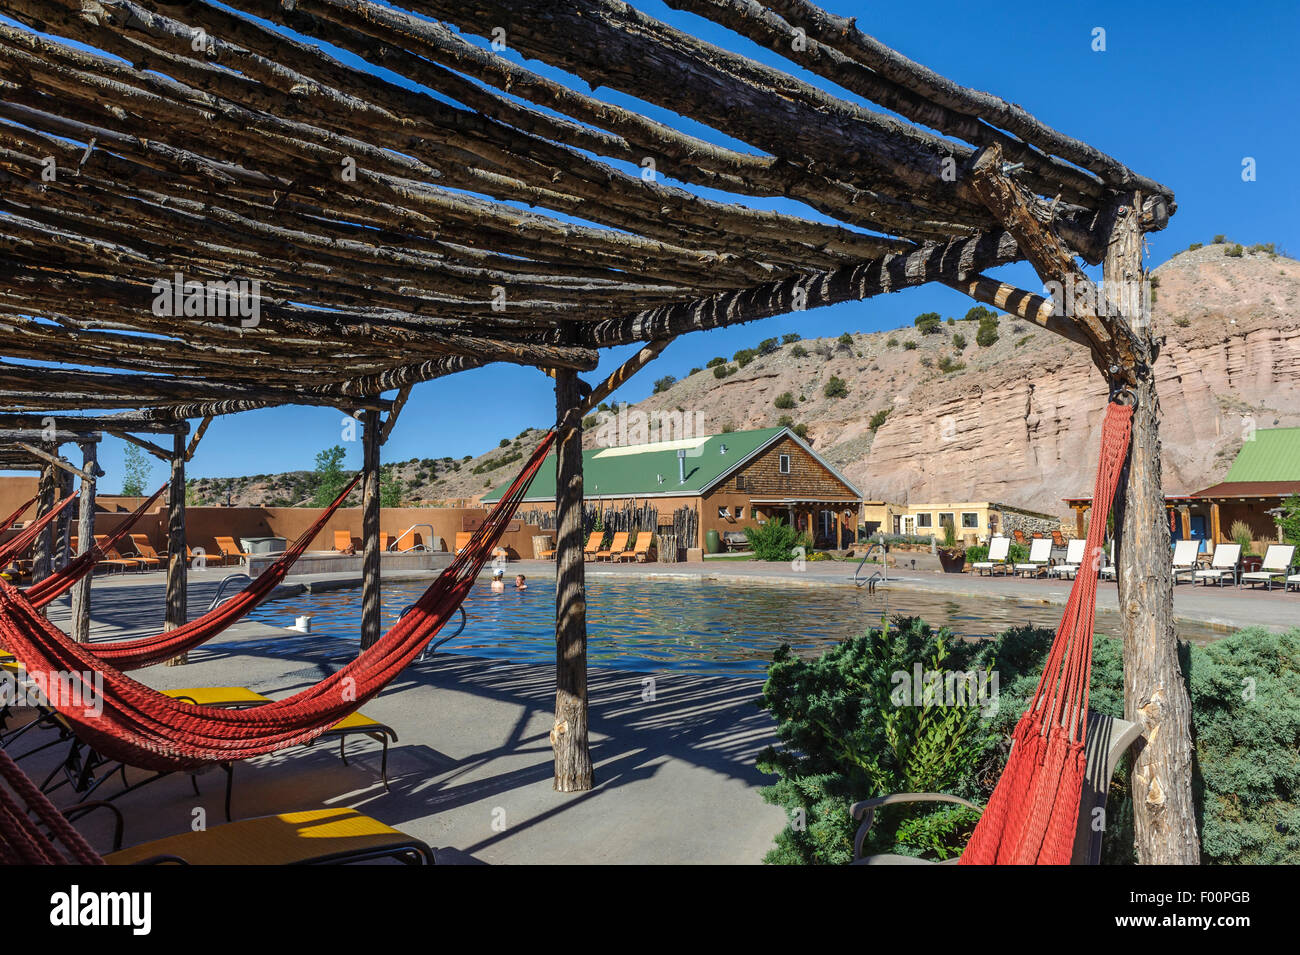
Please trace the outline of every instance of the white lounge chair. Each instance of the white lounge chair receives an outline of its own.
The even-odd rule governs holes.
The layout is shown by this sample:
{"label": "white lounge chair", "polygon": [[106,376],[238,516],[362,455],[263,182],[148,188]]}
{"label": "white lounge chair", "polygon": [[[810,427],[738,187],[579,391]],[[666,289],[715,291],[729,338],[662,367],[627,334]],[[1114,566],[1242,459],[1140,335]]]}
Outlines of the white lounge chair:
{"label": "white lounge chair", "polygon": [[1173,579],[1176,586],[1181,576],[1187,576],[1194,584],[1194,575],[1197,568],[1197,556],[1199,552],[1199,540],[1180,540],[1175,543],[1172,561]]}
{"label": "white lounge chair", "polygon": [[1049,567],[1052,546],[1053,542],[1051,538],[1033,538],[1031,542],[1030,554],[1026,563],[1015,564],[1014,568],[1016,573],[1037,576]]}
{"label": "white lounge chair", "polygon": [[1236,584],[1237,580],[1237,569],[1241,548],[1239,544],[1222,543],[1217,545],[1213,554],[1210,568],[1195,571],[1193,579],[1207,582],[1214,580],[1218,586],[1222,586],[1225,575]]}
{"label": "white lounge chair", "polygon": [[995,537],[990,540],[986,561],[975,562],[971,565],[978,575],[987,572],[991,577],[999,567],[1004,574],[1008,573],[1012,566],[1007,559],[1011,539],[1004,537]]}
{"label": "white lounge chair", "polygon": [[1063,562],[1049,568],[1049,575],[1065,578],[1072,578],[1076,576],[1085,556],[1086,540],[1082,538],[1075,538],[1068,541],[1066,557]]}
{"label": "white lounge chair", "polygon": [[1293,545],[1270,545],[1267,549],[1260,571],[1241,574],[1241,583],[1250,582],[1252,590],[1257,583],[1265,583],[1270,591],[1275,581],[1285,584],[1290,580],[1286,576],[1291,564],[1295,549]]}

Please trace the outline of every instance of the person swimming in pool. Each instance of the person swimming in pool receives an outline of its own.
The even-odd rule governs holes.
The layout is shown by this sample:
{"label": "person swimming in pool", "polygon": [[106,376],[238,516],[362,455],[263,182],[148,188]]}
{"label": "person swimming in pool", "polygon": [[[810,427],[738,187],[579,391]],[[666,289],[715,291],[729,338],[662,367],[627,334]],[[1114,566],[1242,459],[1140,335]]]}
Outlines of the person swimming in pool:
{"label": "person swimming in pool", "polygon": [[490,588],[493,592],[499,593],[504,592],[504,582],[503,577],[504,571],[498,567],[493,572]]}
{"label": "person swimming in pool", "polygon": [[515,578],[515,586],[517,590],[526,590],[527,588],[525,575],[521,574],[517,574]]}

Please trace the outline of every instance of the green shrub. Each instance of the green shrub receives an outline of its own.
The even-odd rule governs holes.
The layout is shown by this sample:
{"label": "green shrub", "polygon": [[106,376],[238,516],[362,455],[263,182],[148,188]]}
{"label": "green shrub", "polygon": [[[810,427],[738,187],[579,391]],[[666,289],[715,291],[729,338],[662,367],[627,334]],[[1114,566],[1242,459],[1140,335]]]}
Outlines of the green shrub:
{"label": "green shrub", "polygon": [[965,315],[963,320],[981,322],[987,319],[996,319],[997,313],[990,309],[982,305],[977,305],[969,309]]}
{"label": "green shrub", "polygon": [[796,358],[800,358],[807,357],[809,353],[805,347],[797,343],[791,350],[791,355]]}
{"label": "green shrub", "polygon": [[967,347],[967,339],[962,333],[955,333],[952,338],[952,343],[955,349],[960,352]]}
{"label": "green shrub", "polygon": [[914,350],[918,348],[918,343],[912,340],[908,340],[903,343],[904,350]]}
{"label": "green shrub", "polygon": [[890,336],[886,342],[886,347],[891,348],[896,348],[899,344],[899,340],[894,336]]}
{"label": "green shrub", "polygon": [[777,338],[773,337],[762,340],[757,347],[757,355],[762,356],[771,354],[777,351],[781,345]]}
{"label": "green shrub", "polygon": [[677,380],[675,376],[667,375],[655,380],[653,388],[653,393],[657,394],[670,388]]}
{"label": "green shrub", "polygon": [[869,427],[872,432],[876,432],[881,427],[888,417],[893,408],[884,408],[873,414],[869,421]]}
{"label": "green shrub", "polygon": [[693,376],[703,370],[701,367],[693,367],[688,373],[688,377]]}
{"label": "green shrub", "polygon": [[846,397],[849,393],[846,383],[837,376],[832,376],[823,388],[823,392],[826,397],[836,399]]}
{"label": "green shrub", "polygon": [[716,379],[721,379],[727,377],[729,373],[728,368],[725,364],[722,364],[713,366],[713,373]]}
{"label": "green shrub", "polygon": [[1294,494],[1282,502],[1281,510],[1282,514],[1276,519],[1285,543],[1300,546],[1300,494]]}
{"label": "green shrub", "polygon": [[774,406],[779,409],[789,409],[794,407],[796,403],[793,394],[788,391],[778,396],[774,401]]}
{"label": "green shrub", "polygon": [[1188,251],[1193,251],[1199,249],[1203,247],[1203,243],[1194,242],[1189,245]]}
{"label": "green shrub", "polygon": [[950,316],[946,320],[946,324],[950,326],[955,325],[955,318]]}
{"label": "green shrub", "polygon": [[849,348],[852,346],[853,342],[852,336],[848,332],[844,332],[837,338],[837,345],[841,347]]}
{"label": "green shrub", "polygon": [[778,517],[773,517],[763,525],[746,527],[745,532],[750,547],[756,560],[775,561],[789,561],[794,559],[794,547],[812,548],[807,535],[786,524]]}
{"label": "green shrub", "polygon": [[914,326],[923,334],[934,334],[940,331],[941,316],[935,312],[929,312],[918,315],[914,320]]}
{"label": "green shrub", "polygon": [[1213,244],[1224,244],[1226,241],[1226,236],[1222,234],[1217,234],[1213,239]]}
{"label": "green shrub", "polygon": [[758,355],[757,349],[742,349],[736,353],[733,358],[741,369],[754,360]]}
{"label": "green shrub", "polygon": [[801,340],[801,334],[792,332],[782,335],[781,341],[782,345],[795,343]]}
{"label": "green shrub", "polygon": [[726,364],[726,359],[720,356],[711,359],[706,363],[706,367],[711,368],[724,365]]}
{"label": "green shrub", "polygon": [[937,366],[940,371],[946,373],[950,373],[962,370],[967,367],[965,363],[955,360],[949,356],[943,356],[938,361]]}
{"label": "green shrub", "polygon": [[1239,244],[1234,244],[1225,249],[1225,255],[1229,257],[1243,257],[1243,247]]}
{"label": "green shrub", "polygon": [[799,438],[807,440],[808,432],[808,426],[803,423],[799,423],[791,429]]}
{"label": "green shrub", "polygon": [[[891,792],[919,791],[944,779],[937,789],[985,803],[1006,760],[1011,732],[1032,696],[1053,637],[1051,630],[1030,628],[1011,629],[990,640],[968,644],[914,619],[896,619],[888,628],[842,642],[815,661],[796,660],[785,647],[777,652],[760,704],[777,718],[782,748],[759,754],[759,769],[779,775],[778,783],[763,790],[765,800],[806,815],[805,826],[787,825],[765,861],[781,863],[841,863],[849,860],[855,824],[847,811],[854,801]],[[1196,752],[1194,793],[1201,811],[1202,862],[1216,864],[1300,864],[1300,628],[1279,634],[1252,627],[1205,647],[1180,645],[1180,660],[1191,694]],[[996,708],[988,707],[972,728],[962,722],[961,707],[947,707],[946,722],[901,722],[892,701],[884,690],[894,673],[909,673],[917,661],[924,669],[996,673]],[[941,858],[963,846],[970,829],[965,822],[923,807],[898,806],[881,813],[866,850]],[[1123,716],[1122,650],[1119,641],[1099,635],[1094,644],[1090,708],[1104,716]],[[1134,862],[1132,818],[1126,765],[1112,781],[1102,862]],[[918,760],[916,755],[945,751],[963,752],[959,766],[946,759]]]}
{"label": "green shrub", "polygon": [[996,315],[981,318],[976,336],[976,341],[979,346],[984,347],[988,347],[995,343],[998,339],[998,323]]}

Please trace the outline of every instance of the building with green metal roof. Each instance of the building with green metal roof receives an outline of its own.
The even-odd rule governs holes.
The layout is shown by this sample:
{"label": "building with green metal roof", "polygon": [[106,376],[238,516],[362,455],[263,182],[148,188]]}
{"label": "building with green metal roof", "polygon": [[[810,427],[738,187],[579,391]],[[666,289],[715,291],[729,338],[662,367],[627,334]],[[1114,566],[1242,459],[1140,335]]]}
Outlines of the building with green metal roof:
{"label": "building with green metal roof", "polygon": [[[847,546],[855,537],[861,492],[788,427],[774,427],[643,444],[597,448],[583,451],[584,498],[589,502],[602,502],[602,507],[651,505],[657,508],[661,524],[672,524],[672,513],[688,507],[696,512],[701,541],[710,529],[738,540],[744,529],[778,517],[811,533],[820,546]],[[538,473],[522,503],[544,510],[553,509],[556,491],[554,454],[549,457]],[[498,500],[509,484],[503,484],[482,497],[486,505]]]}

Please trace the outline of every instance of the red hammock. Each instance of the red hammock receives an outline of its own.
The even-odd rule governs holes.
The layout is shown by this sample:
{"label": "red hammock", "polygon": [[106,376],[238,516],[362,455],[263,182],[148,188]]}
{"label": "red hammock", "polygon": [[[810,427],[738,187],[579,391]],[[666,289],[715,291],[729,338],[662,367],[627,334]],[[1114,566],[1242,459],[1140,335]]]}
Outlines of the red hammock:
{"label": "red hammock", "polygon": [[5,519],[0,525],[0,532],[9,529],[23,512],[24,512],[34,503],[39,499],[39,493],[27,501]]}
{"label": "red hammock", "polygon": [[[151,689],[97,659],[88,647],[75,643],[44,619],[20,592],[0,580],[0,642],[32,673],[57,674],[67,680],[70,691],[51,701],[81,739],[106,757],[145,769],[174,771],[257,756],[309,741],[361,707],[398,675],[422,650],[463,601],[512,518],[524,493],[554,443],[554,432],[549,432],[467,545],[414,605],[377,643],[361,652],[351,663],[310,688],[285,699],[242,710],[187,704]],[[103,703],[98,715],[72,703],[78,696]],[[102,679],[102,690],[79,677],[89,670]]]}
{"label": "red hammock", "polygon": [[113,532],[106,539],[102,545],[97,542],[82,554],[74,558],[58,571],[26,588],[23,595],[37,609],[42,608],[67,592],[81,578],[92,571],[96,564],[105,558],[107,551],[116,547],[127,535],[132,528],[163,492],[167,488],[166,483],[147,499]]}
{"label": "red hammock", "polygon": [[274,562],[243,589],[205,614],[174,629],[152,636],[119,642],[91,644],[89,649],[94,656],[123,670],[137,669],[165,661],[202,644],[235,623],[256,606],[284,580],[289,570],[336,511],[361,478],[359,473],[301,536]]}
{"label": "red hammock", "polygon": [[[0,778],[14,790],[12,795],[4,785],[0,785],[0,865],[65,864],[103,865],[103,860],[65,817],[24,773],[4,749],[0,748]],[[42,823],[51,831],[49,836],[37,823]]]}
{"label": "red hammock", "polygon": [[1085,768],[1085,742],[1098,572],[1107,520],[1130,443],[1132,407],[1111,402],[1108,406],[1102,428],[1100,461],[1093,498],[1093,517],[1087,536],[1086,558],[1081,562],[1061,622],[1031,704],[1015,728],[1009,760],[963,854],[959,864],[1068,864],[1072,856]]}
{"label": "red hammock", "polygon": [[[71,502],[76,499],[76,495],[70,495],[48,512],[30,523],[14,537],[0,546],[0,566],[4,565],[20,555],[31,545],[39,534],[56,519]],[[21,509],[14,516],[21,513]]]}

